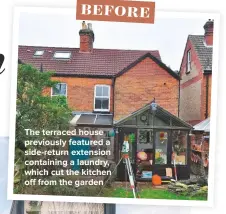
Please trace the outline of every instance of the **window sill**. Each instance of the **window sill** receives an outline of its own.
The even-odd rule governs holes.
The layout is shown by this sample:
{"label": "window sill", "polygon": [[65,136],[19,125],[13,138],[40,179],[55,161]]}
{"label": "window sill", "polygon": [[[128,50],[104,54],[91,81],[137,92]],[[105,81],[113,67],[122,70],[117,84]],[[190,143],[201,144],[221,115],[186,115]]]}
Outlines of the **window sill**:
{"label": "window sill", "polygon": [[110,112],[110,110],[102,111],[104,110],[93,110],[93,113],[104,113],[109,114]]}

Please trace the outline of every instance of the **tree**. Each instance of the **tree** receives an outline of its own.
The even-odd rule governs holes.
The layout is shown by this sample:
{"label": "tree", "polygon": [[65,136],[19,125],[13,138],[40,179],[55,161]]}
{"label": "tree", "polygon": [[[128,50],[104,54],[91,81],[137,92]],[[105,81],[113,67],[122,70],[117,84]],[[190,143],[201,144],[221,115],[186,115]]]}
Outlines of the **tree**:
{"label": "tree", "polygon": [[[24,151],[29,148],[25,148],[24,141],[26,139],[32,138],[32,136],[27,136],[24,129],[43,130],[41,129],[52,130],[63,130],[68,129],[69,125],[69,121],[71,117],[71,110],[68,106],[67,101],[65,96],[59,96],[51,97],[43,92],[50,87],[55,87],[58,82],[51,79],[54,73],[52,72],[42,72],[38,70],[30,65],[23,64],[19,64],[18,67],[17,93],[16,120],[16,128],[15,151],[15,177],[14,182],[20,186],[24,179],[24,175],[23,172],[25,167],[24,162],[25,158]],[[41,139],[44,136],[37,136]]]}

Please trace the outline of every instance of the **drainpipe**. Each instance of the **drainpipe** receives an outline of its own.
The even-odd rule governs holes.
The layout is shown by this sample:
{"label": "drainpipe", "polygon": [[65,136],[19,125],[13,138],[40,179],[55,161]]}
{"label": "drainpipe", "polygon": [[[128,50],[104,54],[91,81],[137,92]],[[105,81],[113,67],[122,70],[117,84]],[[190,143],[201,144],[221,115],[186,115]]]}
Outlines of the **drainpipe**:
{"label": "drainpipe", "polygon": [[180,85],[181,79],[179,79],[179,83],[178,96],[178,119],[180,116]]}
{"label": "drainpipe", "polygon": [[[112,121],[112,127],[113,125],[114,117],[115,113],[114,115],[115,107],[115,82],[116,78],[114,77],[113,76],[112,83],[112,97],[113,95],[112,100],[112,112],[113,110],[112,116],[113,120]],[[116,133],[114,139],[114,153],[115,155],[114,160],[117,162],[119,158],[118,154],[117,150],[118,152],[119,148],[117,141],[118,141],[118,134]],[[115,131],[116,132],[115,128],[114,126],[113,128]]]}
{"label": "drainpipe", "polygon": [[113,107],[112,111],[113,109],[113,115],[112,113],[113,117],[114,120],[115,103],[115,79],[117,78],[113,77],[112,82],[112,91],[113,89],[112,96],[113,96],[112,99],[112,104],[113,102],[112,109]]}
{"label": "drainpipe", "polygon": [[208,94],[209,88],[209,77],[210,76],[206,75],[206,106],[205,119],[208,118],[208,103],[209,101],[208,96],[209,92]]}

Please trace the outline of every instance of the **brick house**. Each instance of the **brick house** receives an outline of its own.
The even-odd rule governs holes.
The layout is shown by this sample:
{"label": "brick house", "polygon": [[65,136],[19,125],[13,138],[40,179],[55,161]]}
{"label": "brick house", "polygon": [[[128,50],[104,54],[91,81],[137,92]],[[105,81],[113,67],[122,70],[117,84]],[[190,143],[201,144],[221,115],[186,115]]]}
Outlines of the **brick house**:
{"label": "brick house", "polygon": [[179,114],[182,119],[193,125],[195,125],[207,118],[210,117],[211,97],[212,68],[212,58],[213,36],[213,31],[214,23],[211,19],[205,23],[204,28],[205,31],[204,35],[189,35],[187,41],[184,52],[180,69],[180,74],[181,78],[180,85],[180,110]]}
{"label": "brick house", "polygon": [[[106,138],[111,139],[112,160],[117,161],[120,159],[120,152],[123,141],[128,138],[132,141],[130,150],[132,158],[133,167],[137,177],[142,178],[142,171],[151,171],[162,175],[163,177],[166,168],[172,167],[172,161],[171,156],[173,148],[173,144],[180,142],[184,148],[176,161],[178,165],[178,172],[182,178],[189,176],[188,168],[189,166],[189,137],[190,125],[178,118],[179,102],[179,92],[180,76],[163,63],[158,50],[153,50],[149,51],[137,50],[94,49],[94,33],[91,24],[86,25],[83,21],[82,29],[79,32],[80,44],[80,48],[19,46],[19,60],[24,63],[31,64],[43,72],[48,70],[56,72],[53,79],[60,81],[61,83],[57,85],[57,89],[48,89],[46,93],[52,96],[61,95],[66,96],[69,105],[73,110],[73,118],[70,123],[74,127],[86,127],[100,128],[106,131]],[[140,152],[146,152],[147,157],[146,160],[137,157]],[[113,129],[116,136],[109,136],[109,133]],[[155,110],[152,109],[152,104],[156,102],[157,106]],[[124,171],[124,166],[122,162],[120,170]]]}
{"label": "brick house", "polygon": [[[211,102],[212,70],[212,60],[213,40],[214,20],[208,20],[204,26],[204,35],[189,35],[187,41],[181,65],[180,72],[181,79],[180,84],[180,107],[179,114],[181,118],[194,126],[193,135],[191,135],[191,170],[193,174],[204,175],[206,170],[208,173],[209,145],[210,121]],[[204,166],[205,172],[200,166]]]}

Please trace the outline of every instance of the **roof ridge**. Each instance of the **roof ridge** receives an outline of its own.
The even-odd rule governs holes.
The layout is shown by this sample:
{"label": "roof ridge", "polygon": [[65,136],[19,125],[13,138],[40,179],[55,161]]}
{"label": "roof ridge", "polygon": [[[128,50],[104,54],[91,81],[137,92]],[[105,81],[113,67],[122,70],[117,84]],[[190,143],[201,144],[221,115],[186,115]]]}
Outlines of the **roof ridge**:
{"label": "roof ridge", "polygon": [[[118,51],[137,51],[144,52],[142,51],[153,52],[158,52],[160,51],[156,49],[154,50],[150,50],[134,49],[119,49],[103,48],[95,48],[92,50],[96,51],[94,50],[110,50],[115,51],[113,50]],[[19,45],[19,47],[28,47],[37,48],[35,47],[40,48],[58,48],[73,49],[79,49],[79,47],[65,47],[57,46],[59,47],[48,46],[30,45]]]}

